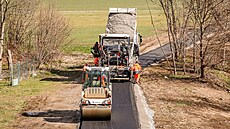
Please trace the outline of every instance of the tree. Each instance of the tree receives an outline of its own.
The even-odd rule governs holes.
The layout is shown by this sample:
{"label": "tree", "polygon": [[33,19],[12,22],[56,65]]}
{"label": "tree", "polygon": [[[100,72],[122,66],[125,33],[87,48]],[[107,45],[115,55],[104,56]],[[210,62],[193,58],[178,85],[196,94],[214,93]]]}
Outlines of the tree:
{"label": "tree", "polygon": [[173,62],[174,74],[178,73],[177,72],[177,62],[183,62],[183,66],[184,72],[184,74],[186,70],[185,65],[186,54],[185,43],[187,39],[187,33],[188,35],[187,28],[189,23],[189,19],[191,12],[190,6],[184,1],[176,0],[178,1],[168,0],[159,0],[160,6],[161,6],[165,16],[166,17],[167,25],[168,36],[170,45],[171,53]]}
{"label": "tree", "polygon": [[55,10],[55,6],[49,3],[43,3],[39,0],[14,0],[13,3],[15,6],[9,10],[7,17],[6,31],[7,35],[5,36],[6,42],[6,49],[10,49],[14,56],[15,60],[24,61],[33,60],[37,66],[37,68],[44,64],[49,64],[60,54],[60,50],[63,45],[68,42],[67,40],[70,33],[71,29],[65,17],[57,11]]}
{"label": "tree", "polygon": [[163,0],[159,0],[160,4],[162,8],[166,18],[168,31],[168,35],[170,46],[171,51],[172,55],[173,65],[174,70],[174,74],[176,74],[177,73],[176,68],[176,61],[178,57],[178,47],[176,41],[177,43],[177,32],[176,25],[175,14],[173,6],[173,4],[172,0],[168,0],[164,1]]}
{"label": "tree", "polygon": [[66,43],[71,31],[71,29],[66,18],[56,11],[53,5],[49,5],[48,7],[46,6],[42,6],[39,10],[38,14],[36,17],[37,20],[36,25],[35,35],[34,54],[35,59],[37,63],[37,67],[39,67],[43,64],[51,63],[55,58],[59,56],[60,52],[60,48]]}
{"label": "tree", "polygon": [[211,62],[214,56],[218,54],[224,44],[223,42],[217,42],[216,37],[218,37],[218,35],[223,33],[223,31],[225,31],[218,22],[222,19],[214,20],[221,14],[217,11],[221,8],[222,8],[226,1],[224,0],[191,0],[192,6],[192,14],[193,12],[192,18],[194,19],[195,23],[195,28],[193,29],[197,29],[196,34],[198,37],[199,43],[198,47],[199,53],[199,58],[200,66],[199,64],[200,70],[200,77],[203,78],[205,77],[205,69]]}
{"label": "tree", "polygon": [[7,35],[6,40],[6,49],[9,49],[14,53],[16,60],[20,61],[25,60],[31,58],[31,52],[33,41],[34,36],[33,35],[35,29],[35,25],[36,21],[35,14],[38,8],[37,6],[39,5],[40,1],[36,0],[16,0],[11,4],[15,5],[9,11],[8,15],[7,16],[6,31]]}
{"label": "tree", "polygon": [[2,79],[2,63],[3,55],[4,47],[3,49],[4,44],[4,40],[5,26],[5,22],[8,9],[9,9],[10,1],[6,0],[1,0],[0,5],[0,14],[1,12],[0,19],[0,79]]}
{"label": "tree", "polygon": [[205,77],[205,68],[209,66],[210,67],[216,66],[225,60],[226,54],[226,44],[229,43],[229,8],[230,2],[227,0],[179,0],[175,1],[171,0],[158,0],[163,10],[167,23],[169,41],[172,53],[172,57],[174,70],[174,74],[176,74],[177,67],[177,63],[183,63],[184,74],[186,71],[185,65],[186,63],[186,44],[193,43],[193,66],[195,72],[197,66],[199,66],[200,75],[201,79]]}

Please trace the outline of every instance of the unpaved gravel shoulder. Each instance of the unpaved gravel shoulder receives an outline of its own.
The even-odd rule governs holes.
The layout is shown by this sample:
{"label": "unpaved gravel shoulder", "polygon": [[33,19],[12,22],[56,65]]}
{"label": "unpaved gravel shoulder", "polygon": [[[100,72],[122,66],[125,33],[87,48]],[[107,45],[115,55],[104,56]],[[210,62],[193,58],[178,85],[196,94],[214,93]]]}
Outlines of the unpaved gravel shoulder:
{"label": "unpaved gravel shoulder", "polygon": [[61,84],[57,85],[57,90],[56,90],[49,92],[49,91],[38,96],[33,97],[28,100],[27,99],[26,105],[24,109],[24,112],[29,113],[22,116],[20,115],[15,121],[13,127],[13,128],[17,129],[21,128],[22,129],[54,129],[52,128],[59,129],[57,128],[66,129],[75,129],[79,127],[80,118],[79,115],[80,115],[79,108],[78,103],[79,105],[81,90],[81,84]]}
{"label": "unpaved gravel shoulder", "polygon": [[176,129],[180,128],[185,129],[196,129],[200,128],[211,129],[225,129],[230,128],[230,94],[224,90],[219,90],[215,89],[208,83],[202,83],[198,81],[192,80],[178,80],[165,77],[158,76],[164,73],[164,70],[157,66],[153,66],[148,68],[144,69],[142,78],[140,86],[143,90],[150,108],[155,110],[153,111],[155,112],[154,117],[155,127],[165,129]]}

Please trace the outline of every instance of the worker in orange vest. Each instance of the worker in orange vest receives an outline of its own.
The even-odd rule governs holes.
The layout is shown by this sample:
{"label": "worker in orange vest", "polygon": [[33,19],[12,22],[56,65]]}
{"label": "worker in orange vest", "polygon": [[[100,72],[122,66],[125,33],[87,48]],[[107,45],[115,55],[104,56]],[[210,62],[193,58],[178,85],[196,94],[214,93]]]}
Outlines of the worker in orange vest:
{"label": "worker in orange vest", "polygon": [[131,69],[133,72],[135,80],[135,81],[138,85],[140,82],[140,75],[142,68],[139,64],[137,60],[136,62]]}

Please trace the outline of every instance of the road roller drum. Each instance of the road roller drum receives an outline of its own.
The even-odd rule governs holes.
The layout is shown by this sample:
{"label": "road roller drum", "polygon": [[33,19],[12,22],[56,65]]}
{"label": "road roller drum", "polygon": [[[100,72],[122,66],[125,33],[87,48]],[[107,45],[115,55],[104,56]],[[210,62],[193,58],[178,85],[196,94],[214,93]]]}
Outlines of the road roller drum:
{"label": "road roller drum", "polygon": [[82,114],[82,120],[96,120],[98,121],[101,120],[99,121],[104,120],[111,120],[111,109],[109,108],[82,108],[81,112]]}

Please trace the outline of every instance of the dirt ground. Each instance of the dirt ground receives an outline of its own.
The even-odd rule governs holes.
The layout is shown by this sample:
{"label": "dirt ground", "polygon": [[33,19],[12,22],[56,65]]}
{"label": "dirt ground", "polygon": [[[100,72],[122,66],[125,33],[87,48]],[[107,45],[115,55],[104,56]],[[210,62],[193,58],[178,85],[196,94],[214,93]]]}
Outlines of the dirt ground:
{"label": "dirt ground", "polygon": [[80,100],[81,89],[81,85],[79,84],[60,84],[57,88],[58,90],[50,92],[47,92],[41,95],[30,98],[27,102],[23,112],[19,116],[19,118],[15,121],[13,127],[11,128],[20,129],[71,129],[71,128],[75,129],[79,127],[80,117],[79,108],[78,104]]}
{"label": "dirt ground", "polygon": [[154,116],[155,125],[156,129],[160,128],[165,129],[213,129],[230,129],[230,93],[225,90],[213,88],[210,83],[202,83],[198,81],[186,79],[178,80],[166,77],[162,74],[165,70],[157,66],[153,66],[148,68],[144,69],[142,80],[140,85],[143,90],[150,108],[154,110],[155,113]]}

